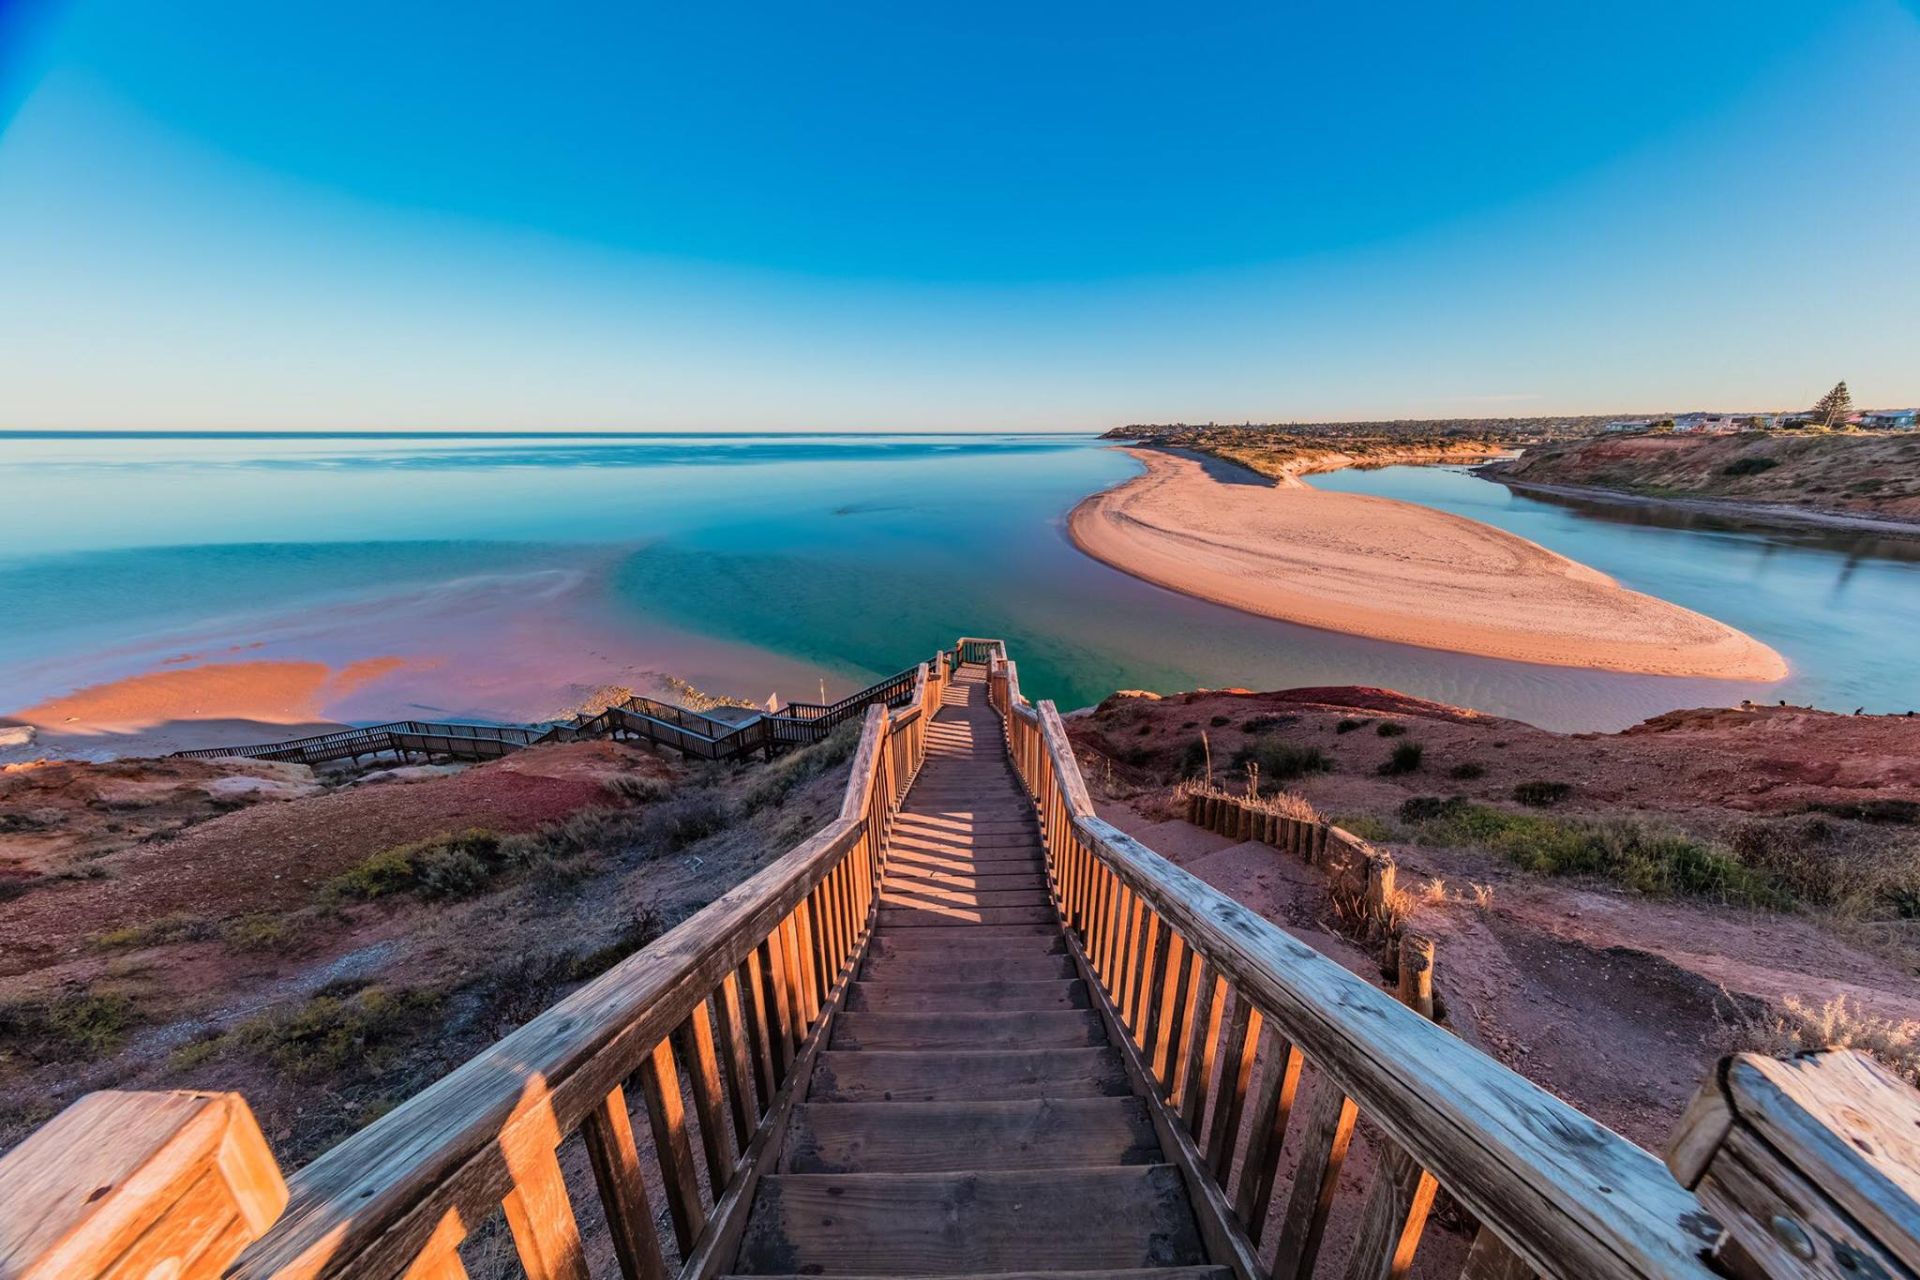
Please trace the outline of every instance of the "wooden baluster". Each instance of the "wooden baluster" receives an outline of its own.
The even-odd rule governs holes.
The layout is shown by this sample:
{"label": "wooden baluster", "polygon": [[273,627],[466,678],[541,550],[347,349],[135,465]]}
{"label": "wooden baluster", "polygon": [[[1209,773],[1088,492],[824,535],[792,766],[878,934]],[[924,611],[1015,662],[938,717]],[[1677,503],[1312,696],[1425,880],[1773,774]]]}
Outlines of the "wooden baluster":
{"label": "wooden baluster", "polygon": [[1188,1049],[1188,1067],[1181,1110],[1183,1123],[1198,1144],[1202,1133],[1201,1123],[1212,1078],[1221,1024],[1228,992],[1227,983],[1212,972],[1209,964],[1203,994],[1203,1004],[1194,1022],[1194,1038]]}
{"label": "wooden baluster", "polygon": [[1156,919],[1153,908],[1146,906],[1146,898],[1138,898],[1133,911],[1133,952],[1127,961],[1127,997],[1119,1009],[1119,1017],[1138,1045],[1140,1041],[1140,1029],[1146,1020],[1140,1017],[1148,969],[1152,965]]}
{"label": "wooden baluster", "polygon": [[1265,1030],[1265,1069],[1250,1105],[1251,1124],[1235,1206],[1236,1214],[1256,1246],[1261,1240],[1271,1204],[1271,1196],[1305,1057],[1297,1047],[1281,1038],[1270,1023]]}
{"label": "wooden baluster", "polygon": [[1262,1017],[1235,987],[1230,993],[1230,1007],[1222,1037],[1220,1080],[1205,1148],[1216,1183],[1224,1188],[1228,1182],[1255,1055]]}
{"label": "wooden baluster", "polygon": [[427,1242],[401,1275],[398,1280],[471,1280],[458,1251],[468,1232],[457,1211],[447,1210]]}
{"label": "wooden baluster", "polygon": [[1134,1032],[1133,1012],[1141,962],[1144,958],[1146,903],[1140,895],[1131,895],[1124,923],[1125,935],[1114,991],[1114,1006],[1123,1026],[1130,1033]]}
{"label": "wooden baluster", "polygon": [[797,1041],[803,1041],[818,1014],[820,999],[817,988],[820,978],[817,969],[815,914],[813,908],[813,901],[811,897],[801,899],[788,918],[788,940],[789,980],[792,985],[791,1002],[797,1016],[795,1029]]}
{"label": "wooden baluster", "polygon": [[1357,1107],[1323,1071],[1314,1081],[1300,1155],[1277,1244],[1272,1280],[1299,1280],[1312,1275],[1357,1115]]}
{"label": "wooden baluster", "polygon": [[1167,964],[1173,937],[1171,927],[1155,913],[1150,941],[1151,959],[1146,978],[1142,983],[1138,1041],[1142,1060],[1152,1072],[1164,1002],[1163,997],[1167,976]]}
{"label": "wooden baluster", "polygon": [[1179,1030],[1189,979],[1189,970],[1193,954],[1178,931],[1170,931],[1162,1004],[1157,1042],[1152,1051],[1152,1069],[1164,1096],[1171,1093],[1178,1070]]}
{"label": "wooden baluster", "polygon": [[688,1256],[704,1224],[705,1217],[688,1133],[677,1068],[670,1041],[664,1039],[642,1063],[639,1072],[649,1114],[651,1130],[662,1169],[671,1217],[681,1257]]}
{"label": "wooden baluster", "polygon": [[800,960],[809,1026],[815,1018],[834,979],[839,926],[832,899],[833,872],[829,871],[796,908],[795,919]]}
{"label": "wooden baluster", "polygon": [[1209,965],[1198,951],[1191,953],[1181,1016],[1169,1048],[1169,1065],[1178,1077],[1169,1084],[1168,1105],[1177,1111],[1193,1071],[1194,1042],[1197,1022],[1205,1017],[1202,1006],[1212,990],[1213,981]]}
{"label": "wooden baluster", "polygon": [[550,1131],[506,1147],[504,1152],[513,1186],[502,1203],[517,1251],[528,1280],[590,1280],[575,1219],[552,1140]]}
{"label": "wooden baluster", "polygon": [[764,944],[751,950],[738,974],[744,974],[742,981],[748,1016],[747,1029],[751,1043],[756,1091],[756,1110],[762,1112],[770,1105],[779,1085],[780,1075],[774,1059],[775,1024],[768,998],[769,984],[762,970],[762,953],[766,950]]}
{"label": "wooden baluster", "polygon": [[775,928],[760,947],[763,973],[768,994],[767,1009],[771,1017],[768,1029],[775,1067],[772,1081],[776,1091],[785,1081],[794,1046],[792,1034],[794,1022],[790,1007],[783,922]]}
{"label": "wooden baluster", "polygon": [[1460,1280],[1534,1280],[1536,1274],[1532,1268],[1518,1257],[1506,1243],[1489,1227],[1483,1224],[1478,1231],[1460,1275]]}
{"label": "wooden baluster", "polygon": [[730,1180],[732,1172],[722,1114],[722,1085],[708,1005],[705,1001],[694,1007],[680,1031],[682,1053],[685,1057],[698,1120],[711,1198],[717,1201]]}
{"label": "wooden baluster", "polygon": [[1097,870],[1093,914],[1093,928],[1088,960],[1097,980],[1105,987],[1107,976],[1105,957],[1110,945],[1114,912],[1114,902],[1119,890],[1118,877],[1102,863]]}
{"label": "wooden baluster", "polygon": [[666,1280],[667,1273],[635,1145],[625,1093],[617,1084],[583,1122],[582,1131],[620,1268],[624,1280]]}
{"label": "wooden baluster", "polygon": [[1419,1166],[1398,1144],[1383,1136],[1378,1146],[1379,1156],[1347,1270],[1348,1280],[1402,1280],[1408,1273],[1438,1187],[1435,1179]]}
{"label": "wooden baluster", "polygon": [[788,1034],[797,1054],[799,1045],[804,1042],[812,1021],[806,995],[806,980],[800,958],[798,908],[795,908],[775,932],[784,976],[787,986]]}
{"label": "wooden baluster", "polygon": [[1109,873],[1111,885],[1104,911],[1102,951],[1099,969],[1102,983],[1111,999],[1118,991],[1118,972],[1116,958],[1124,946],[1125,923],[1128,915],[1130,891],[1118,877]]}
{"label": "wooden baluster", "polygon": [[727,1094],[735,1140],[736,1154],[743,1154],[756,1128],[761,1104],[756,1093],[752,1062],[737,972],[729,972],[723,979],[719,989],[720,1001],[716,1009],[727,1068],[728,1083]]}

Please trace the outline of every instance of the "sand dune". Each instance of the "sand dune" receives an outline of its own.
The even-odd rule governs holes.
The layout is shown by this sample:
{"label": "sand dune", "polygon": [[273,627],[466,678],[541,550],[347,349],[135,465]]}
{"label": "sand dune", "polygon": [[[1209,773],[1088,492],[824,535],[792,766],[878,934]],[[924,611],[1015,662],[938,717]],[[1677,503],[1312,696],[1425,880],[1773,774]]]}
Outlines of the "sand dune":
{"label": "sand dune", "polygon": [[1222,484],[1189,458],[1148,450],[1127,450],[1147,466],[1146,474],[1081,502],[1068,522],[1075,545],[1111,566],[1155,584],[1248,612],[1348,634],[1508,660],[1636,673],[1770,681],[1787,675],[1785,660],[1760,642],[1703,615],[1622,587],[1607,576],[1528,541],[1478,522],[1390,499],[1319,491],[1297,482],[1281,486]]}

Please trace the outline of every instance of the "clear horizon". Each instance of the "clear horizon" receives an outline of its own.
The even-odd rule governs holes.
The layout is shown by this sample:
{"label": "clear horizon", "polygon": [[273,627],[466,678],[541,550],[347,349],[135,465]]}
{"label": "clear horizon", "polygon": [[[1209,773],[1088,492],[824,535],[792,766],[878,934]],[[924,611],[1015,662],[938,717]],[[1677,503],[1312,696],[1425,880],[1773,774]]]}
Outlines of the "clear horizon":
{"label": "clear horizon", "polygon": [[1920,402],[1920,235],[1920,9],[1897,0],[1622,5],[1596,13],[1488,3],[1465,15],[1398,3],[1307,15],[1245,5],[1182,16],[1147,7],[906,13],[879,6],[804,16],[771,5],[717,15],[596,6],[560,22],[509,6],[477,6],[455,27],[425,10],[351,3],[297,15],[228,0],[24,0],[0,11],[0,429],[491,433],[1097,431],[1131,422],[1336,421],[1801,408],[1842,378],[1864,408]]}

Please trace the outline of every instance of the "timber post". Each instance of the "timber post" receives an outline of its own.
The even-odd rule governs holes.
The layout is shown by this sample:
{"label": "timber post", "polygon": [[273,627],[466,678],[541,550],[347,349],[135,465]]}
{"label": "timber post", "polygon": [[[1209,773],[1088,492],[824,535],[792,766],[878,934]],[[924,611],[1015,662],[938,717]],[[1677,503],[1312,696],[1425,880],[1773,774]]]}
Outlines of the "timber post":
{"label": "timber post", "polygon": [[273,1224],[287,1204],[288,1189],[248,1105],[237,1093],[100,1091],[88,1094],[31,1135],[0,1162],[0,1280],[68,1280],[97,1276],[213,1277]]}
{"label": "timber post", "polygon": [[1893,1277],[1920,1274],[1920,1094],[1867,1056],[1853,1051],[1805,1052],[1786,1059],[1744,1053],[1721,1060],[1682,1118],[1665,1159],[1670,1170],[1726,1228],[1714,1257],[1724,1271],[1743,1280],[1782,1277]]}

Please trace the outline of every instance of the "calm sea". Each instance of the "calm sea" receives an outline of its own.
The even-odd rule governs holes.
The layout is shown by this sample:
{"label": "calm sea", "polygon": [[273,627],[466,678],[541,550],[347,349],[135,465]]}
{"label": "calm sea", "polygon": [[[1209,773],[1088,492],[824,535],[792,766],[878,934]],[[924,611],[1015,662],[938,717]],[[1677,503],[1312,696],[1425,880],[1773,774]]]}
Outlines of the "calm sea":
{"label": "calm sea", "polygon": [[[1449,468],[1399,468],[1316,477],[1316,485],[1418,500],[1505,527],[1653,593],[1736,624],[1787,654],[1795,675],[1775,687],[1621,676],[1468,658],[1346,637],[1240,615],[1140,583],[1081,556],[1064,537],[1063,516],[1076,501],[1137,471],[1131,459],[1084,436],[213,436],[0,438],[0,710],[21,707],[106,674],[145,670],[171,650],[238,652],[270,633],[275,657],[298,656],[305,633],[336,663],[421,645],[423,600],[437,627],[485,631],[503,606],[550,623],[540,638],[557,668],[612,637],[638,654],[680,655],[703,681],[761,698],[776,672],[788,697],[812,697],[802,678],[844,691],[970,633],[1012,641],[1029,692],[1075,708],[1121,688],[1377,684],[1561,728],[1614,728],[1677,706],[1782,698],[1846,710],[1920,707],[1920,665],[1910,660],[1920,625],[1920,568],[1909,545],[1620,521],[1613,512],[1536,502]],[[524,717],[527,705],[474,684],[456,710]],[[484,651],[486,635],[449,634],[449,652]],[[484,592],[488,608],[455,608],[461,591]],[[413,713],[362,702],[366,715]]]}

